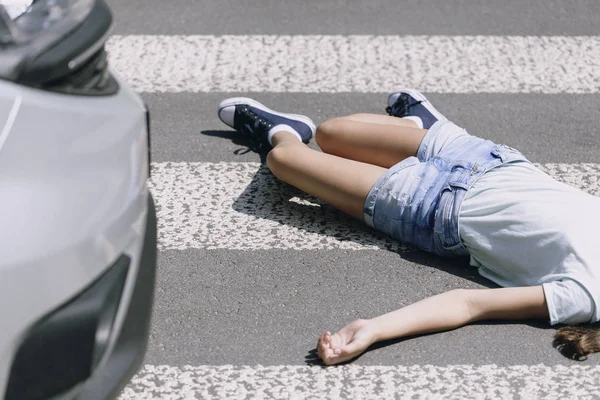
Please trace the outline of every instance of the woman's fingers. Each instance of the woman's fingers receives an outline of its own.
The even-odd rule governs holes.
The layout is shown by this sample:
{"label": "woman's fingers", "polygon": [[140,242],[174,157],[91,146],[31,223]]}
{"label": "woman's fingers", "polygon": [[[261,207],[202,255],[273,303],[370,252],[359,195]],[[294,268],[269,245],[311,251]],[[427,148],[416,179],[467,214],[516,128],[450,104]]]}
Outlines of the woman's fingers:
{"label": "woman's fingers", "polygon": [[333,335],[328,331],[324,332],[319,339],[319,355],[326,365],[337,364],[351,359],[357,356],[365,350],[373,342],[371,333],[369,333],[366,320],[356,320],[342,328]]}
{"label": "woman's fingers", "polygon": [[317,352],[321,359],[325,360],[325,359],[331,351],[331,340],[330,333],[328,332],[324,332],[319,338],[317,346]]}
{"label": "woman's fingers", "polygon": [[335,351],[334,343],[338,346],[342,344],[341,337],[336,334],[332,336],[330,331],[325,331],[319,338],[317,346],[317,353],[326,365],[330,365],[344,361],[343,359],[340,359],[339,350],[337,355]]}
{"label": "woman's fingers", "polygon": [[324,334],[323,334],[319,337],[317,345],[317,352],[320,357],[323,358],[324,354],[325,347],[325,343]]}
{"label": "woman's fingers", "polygon": [[338,363],[344,360],[340,358],[340,354],[339,349],[337,354],[334,347],[332,344],[334,341],[337,342],[339,341],[337,335],[332,336],[330,332],[324,332],[319,339],[318,347],[317,352],[319,356],[323,361],[326,365],[330,365]]}
{"label": "woman's fingers", "polygon": [[340,363],[351,359],[363,351],[365,346],[359,341],[352,341],[349,343],[345,343],[343,337],[338,333],[332,335],[328,330],[319,337],[317,348],[317,353],[326,365],[330,365]]}

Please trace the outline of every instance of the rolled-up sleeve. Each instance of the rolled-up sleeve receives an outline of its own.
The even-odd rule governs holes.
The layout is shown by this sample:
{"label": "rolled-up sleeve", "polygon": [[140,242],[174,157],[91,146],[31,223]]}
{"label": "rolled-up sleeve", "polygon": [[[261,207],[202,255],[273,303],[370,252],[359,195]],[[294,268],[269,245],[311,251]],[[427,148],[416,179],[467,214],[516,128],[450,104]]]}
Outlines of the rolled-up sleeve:
{"label": "rolled-up sleeve", "polygon": [[568,324],[574,324],[587,323],[591,321],[595,313],[595,307],[592,299],[588,292],[577,282],[569,279],[549,282],[543,284],[543,287],[549,313],[551,326],[559,323]]}

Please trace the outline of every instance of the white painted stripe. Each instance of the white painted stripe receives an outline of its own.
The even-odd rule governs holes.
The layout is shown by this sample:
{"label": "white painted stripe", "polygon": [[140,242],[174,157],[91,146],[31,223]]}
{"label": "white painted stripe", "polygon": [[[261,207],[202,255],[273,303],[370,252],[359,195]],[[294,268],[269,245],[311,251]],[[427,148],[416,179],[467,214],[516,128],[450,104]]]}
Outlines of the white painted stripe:
{"label": "white painted stripe", "polygon": [[357,35],[343,36],[309,35],[305,36],[235,35],[157,36],[134,35],[112,37],[107,46],[112,64],[138,91],[149,92],[386,92],[398,87],[415,87],[426,92],[453,93],[598,93],[600,89],[600,36],[379,36]]}
{"label": "white painted stripe", "polygon": [[[156,200],[158,214],[159,250],[176,249],[183,250],[189,248],[210,249],[266,250],[271,249],[348,249],[352,250],[375,249],[389,249],[395,251],[406,251],[411,249],[378,234],[374,231],[325,205],[316,199],[278,181],[265,166],[258,163],[184,163],[165,162],[153,164],[151,188]],[[539,167],[557,179],[600,197],[600,164],[538,164]]]}
{"label": "white painted stripe", "polygon": [[132,400],[221,399],[390,399],[394,398],[417,399],[586,399],[600,397],[600,366],[571,365],[567,366],[522,365],[503,367],[493,365],[477,366],[465,365],[443,366],[420,365],[406,366],[367,366],[349,365],[327,368],[303,366],[190,366],[180,367],[146,365],[133,379],[120,395],[119,400]]}

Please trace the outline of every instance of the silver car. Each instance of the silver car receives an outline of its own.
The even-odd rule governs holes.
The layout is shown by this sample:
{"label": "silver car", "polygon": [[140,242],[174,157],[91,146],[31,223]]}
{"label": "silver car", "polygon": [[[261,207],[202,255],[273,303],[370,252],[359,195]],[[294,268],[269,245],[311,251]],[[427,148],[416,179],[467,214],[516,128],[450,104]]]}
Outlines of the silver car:
{"label": "silver car", "polygon": [[52,398],[104,399],[115,397],[139,367],[145,351],[153,296],[156,265],[156,222],[154,205],[147,186],[149,174],[149,112],[140,98],[108,66],[104,45],[112,25],[112,14],[103,0],[0,0],[0,74],[0,398],[21,400]]}

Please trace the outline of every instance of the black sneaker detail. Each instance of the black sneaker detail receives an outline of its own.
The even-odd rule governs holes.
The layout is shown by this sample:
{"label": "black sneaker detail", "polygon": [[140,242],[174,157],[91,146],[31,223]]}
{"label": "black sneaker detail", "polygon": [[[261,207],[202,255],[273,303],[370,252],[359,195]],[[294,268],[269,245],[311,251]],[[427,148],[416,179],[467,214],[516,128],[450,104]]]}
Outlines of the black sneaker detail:
{"label": "black sneaker detail", "polygon": [[417,101],[416,100],[411,103],[412,97],[406,93],[401,93],[398,98],[392,106],[388,106],[385,110],[388,115],[398,117],[402,117],[410,115],[410,109],[415,106],[420,104],[424,101],[421,100]]}
{"label": "black sneaker detail", "polygon": [[256,152],[260,152],[271,148],[267,138],[269,130],[274,126],[274,123],[266,119],[254,111],[253,107],[243,104],[235,106],[234,128],[246,136],[249,142],[249,148]]}

